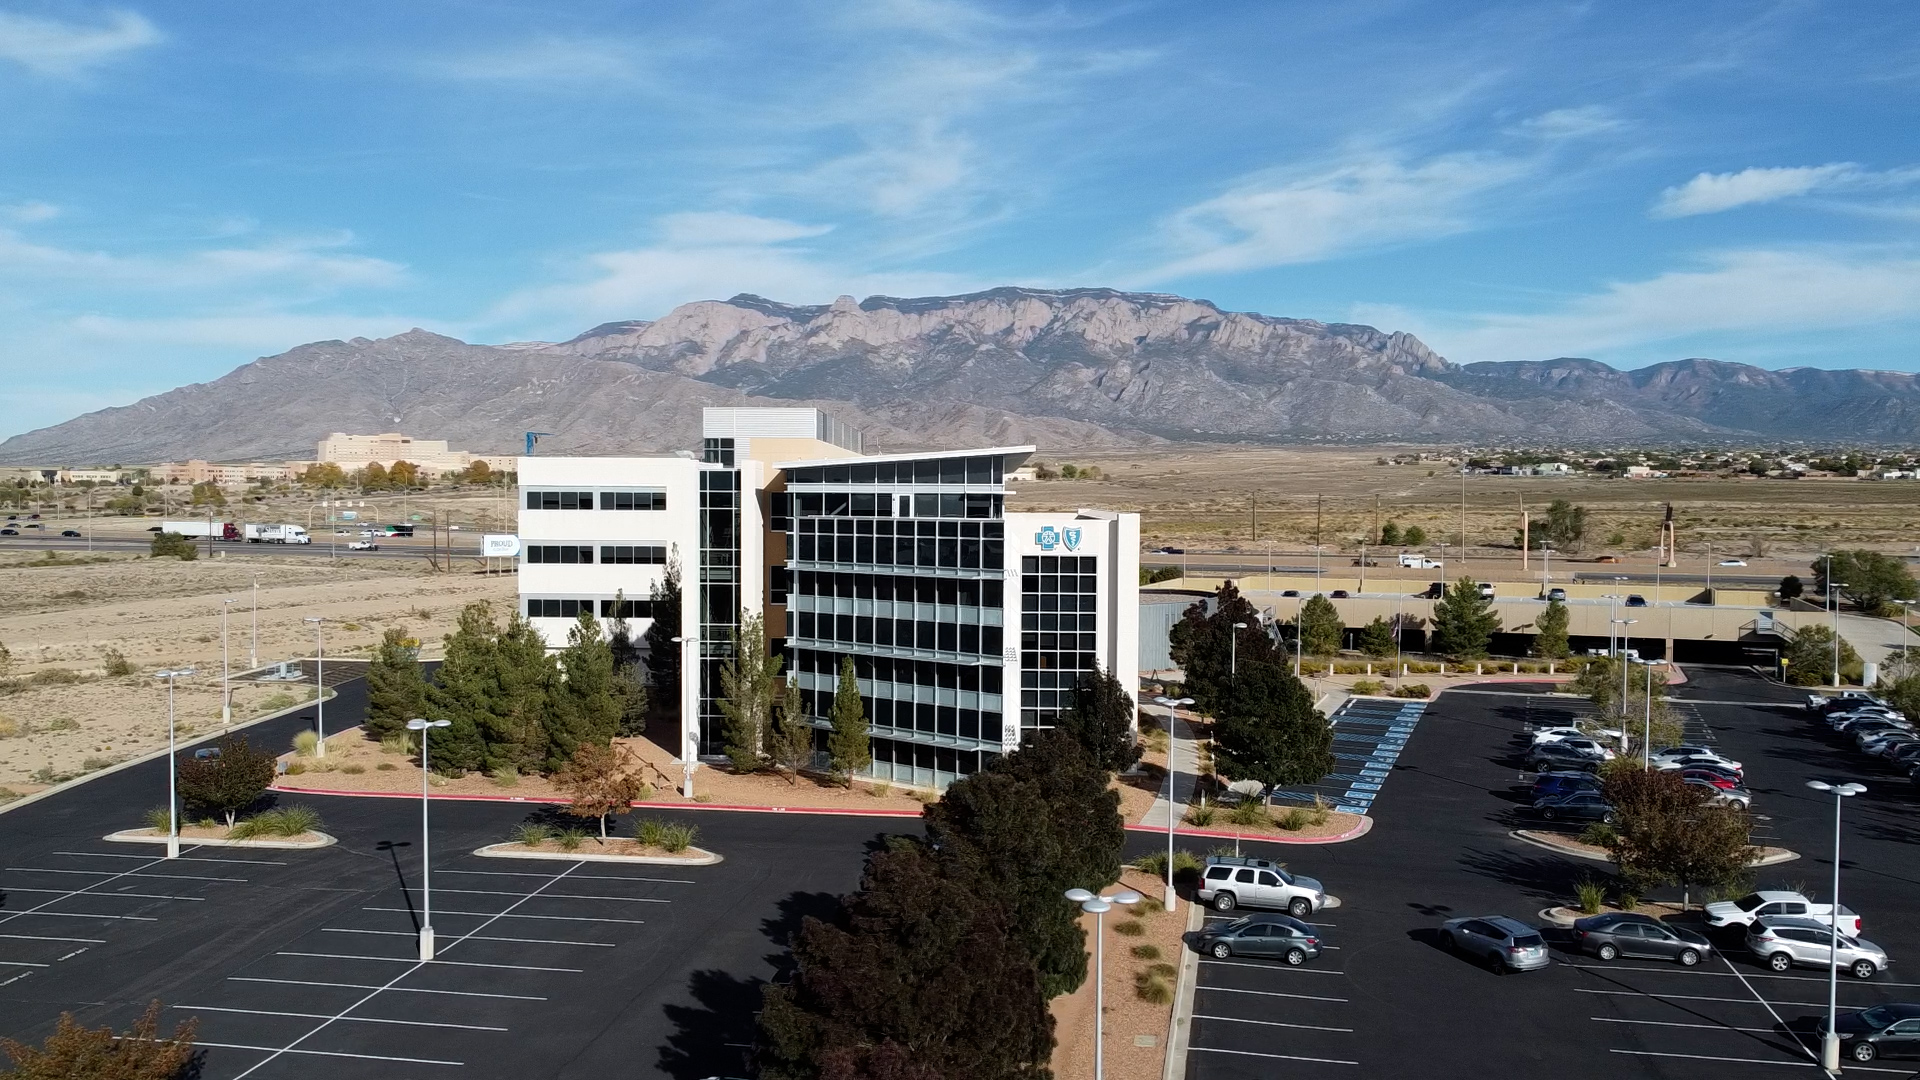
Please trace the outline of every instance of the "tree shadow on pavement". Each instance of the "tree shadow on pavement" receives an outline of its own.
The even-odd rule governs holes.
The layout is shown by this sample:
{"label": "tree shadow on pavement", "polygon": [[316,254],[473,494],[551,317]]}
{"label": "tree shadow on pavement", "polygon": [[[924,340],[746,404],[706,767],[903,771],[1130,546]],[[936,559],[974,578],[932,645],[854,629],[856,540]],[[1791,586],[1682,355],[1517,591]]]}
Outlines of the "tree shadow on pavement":
{"label": "tree shadow on pavement", "polygon": [[1506,851],[1485,851],[1470,849],[1461,856],[1460,863],[1465,869],[1522,890],[1531,898],[1546,903],[1565,903],[1573,894],[1575,882],[1583,877],[1598,878],[1611,876],[1611,870],[1603,864],[1577,866],[1569,859],[1547,854],[1535,856]]}
{"label": "tree shadow on pavement", "polygon": [[675,1029],[661,1049],[657,1068],[677,1080],[698,1080],[709,1077],[748,1077],[754,1075],[753,1058],[765,981],[756,978],[742,979],[725,972],[706,970],[694,972],[689,981],[688,995],[693,1004],[666,1005],[663,1013]]}

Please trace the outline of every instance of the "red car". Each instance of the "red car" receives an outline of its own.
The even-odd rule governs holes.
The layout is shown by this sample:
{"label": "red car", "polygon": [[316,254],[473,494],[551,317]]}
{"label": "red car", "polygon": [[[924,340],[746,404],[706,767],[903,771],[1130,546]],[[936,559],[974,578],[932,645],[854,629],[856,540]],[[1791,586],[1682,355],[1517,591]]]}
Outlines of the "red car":
{"label": "red car", "polygon": [[1721,772],[1703,769],[1684,769],[1680,774],[1683,779],[1703,781],[1723,790],[1731,790],[1740,786],[1735,779]]}

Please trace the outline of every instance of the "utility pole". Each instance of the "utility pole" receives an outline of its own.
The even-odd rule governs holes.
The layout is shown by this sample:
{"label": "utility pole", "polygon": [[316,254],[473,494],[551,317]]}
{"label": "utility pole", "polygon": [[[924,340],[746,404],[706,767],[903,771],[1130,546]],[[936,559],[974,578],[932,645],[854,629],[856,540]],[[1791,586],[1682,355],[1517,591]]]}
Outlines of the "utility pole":
{"label": "utility pole", "polygon": [[1524,506],[1524,496],[1519,496],[1522,565],[1521,569],[1524,573],[1529,569],[1530,549],[1530,521],[1529,516]]}
{"label": "utility pole", "polygon": [[1250,495],[1251,519],[1251,540],[1255,542],[1259,541],[1258,529],[1257,492]]}
{"label": "utility pole", "polygon": [[1373,500],[1372,527],[1369,539],[1369,543],[1378,543],[1380,526],[1379,519],[1379,496],[1375,493]]}
{"label": "utility pole", "polygon": [[1322,535],[1323,517],[1323,496],[1316,495],[1316,525],[1314,535],[1314,542],[1317,548],[1323,543]]}

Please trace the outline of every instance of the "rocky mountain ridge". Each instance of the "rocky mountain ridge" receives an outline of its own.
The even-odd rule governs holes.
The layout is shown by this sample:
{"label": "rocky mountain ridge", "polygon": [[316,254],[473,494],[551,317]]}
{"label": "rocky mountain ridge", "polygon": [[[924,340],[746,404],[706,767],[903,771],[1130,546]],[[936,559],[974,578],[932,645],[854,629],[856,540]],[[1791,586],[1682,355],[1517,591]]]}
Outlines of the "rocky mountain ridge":
{"label": "rocky mountain ridge", "polygon": [[386,339],[315,342],[242,366],[228,375],[13,437],[0,444],[0,462],[26,463],[304,457],[327,432],[402,430],[474,451],[512,452],[528,428],[557,433],[543,445],[553,452],[647,452],[696,446],[699,405],[816,404],[863,428],[882,446],[897,449],[1032,442],[1054,449],[1122,447],[1157,441],[1282,441],[1329,437],[1347,440],[1625,442],[1808,438],[1911,441],[1920,435],[1920,377],[1900,372],[1760,368],[1712,360],[1684,360],[1626,372],[1583,358],[1455,365],[1410,334],[1220,309],[1206,300],[1104,289],[1041,290],[1009,287],[953,297],[840,299],[828,305],[793,306],[750,295],[681,305],[658,320],[606,323],[565,342],[474,345],[418,329]]}

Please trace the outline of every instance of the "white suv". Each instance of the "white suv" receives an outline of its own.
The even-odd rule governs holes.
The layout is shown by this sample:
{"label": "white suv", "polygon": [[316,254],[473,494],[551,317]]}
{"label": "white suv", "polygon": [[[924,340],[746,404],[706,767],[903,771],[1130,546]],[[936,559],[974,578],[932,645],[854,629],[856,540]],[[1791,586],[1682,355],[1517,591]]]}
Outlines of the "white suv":
{"label": "white suv", "polygon": [[1197,898],[1202,902],[1211,904],[1216,910],[1227,911],[1239,906],[1258,907],[1284,910],[1295,918],[1305,918],[1326,904],[1327,896],[1321,883],[1315,879],[1291,874],[1277,864],[1263,859],[1221,856],[1208,857]]}

